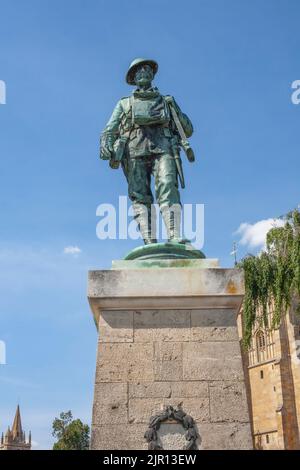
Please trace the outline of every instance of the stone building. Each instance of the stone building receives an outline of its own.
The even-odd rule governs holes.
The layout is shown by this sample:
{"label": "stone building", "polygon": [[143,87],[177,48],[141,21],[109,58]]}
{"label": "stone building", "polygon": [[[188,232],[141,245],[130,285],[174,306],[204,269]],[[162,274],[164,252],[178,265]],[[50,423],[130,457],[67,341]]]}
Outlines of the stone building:
{"label": "stone building", "polygon": [[29,437],[27,443],[25,433],[22,428],[21,418],[19,405],[18,404],[13,424],[12,429],[9,428],[4,436],[2,432],[0,450],[31,450],[31,432],[29,432]]}
{"label": "stone building", "polygon": [[[299,432],[300,418],[300,317],[296,312],[296,302],[283,317],[279,328],[271,329],[273,312],[273,307],[269,309],[266,327],[259,313],[253,329],[251,343],[249,350],[243,354],[246,384],[254,444],[255,448],[264,450],[273,449],[300,449],[300,436]],[[241,311],[238,318],[239,334],[242,339],[242,318],[243,312]]]}

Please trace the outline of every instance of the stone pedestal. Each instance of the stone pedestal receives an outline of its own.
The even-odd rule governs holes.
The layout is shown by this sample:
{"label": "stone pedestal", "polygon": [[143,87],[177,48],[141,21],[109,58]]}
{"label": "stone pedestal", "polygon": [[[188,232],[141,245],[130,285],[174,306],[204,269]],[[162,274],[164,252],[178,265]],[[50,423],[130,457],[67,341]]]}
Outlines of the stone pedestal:
{"label": "stone pedestal", "polygon": [[[92,426],[92,449],[149,449],[144,435],[148,428],[150,416],[161,415],[167,406],[180,410],[193,418],[198,436],[196,444],[198,449],[251,449],[252,443],[240,348],[237,331],[236,317],[244,295],[243,274],[240,270],[218,268],[216,260],[189,260],[161,260],[153,264],[149,261],[126,261],[114,262],[111,270],[93,271],[89,272],[88,297],[99,334]],[[185,437],[186,429],[173,419],[166,419],[159,428],[159,442],[164,449],[183,449],[187,443]]]}

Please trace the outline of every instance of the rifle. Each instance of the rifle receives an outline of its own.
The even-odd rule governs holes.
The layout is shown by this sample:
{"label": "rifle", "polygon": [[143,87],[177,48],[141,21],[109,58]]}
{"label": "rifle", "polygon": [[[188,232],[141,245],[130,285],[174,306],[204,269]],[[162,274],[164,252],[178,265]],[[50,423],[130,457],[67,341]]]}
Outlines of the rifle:
{"label": "rifle", "polygon": [[172,146],[173,154],[177,170],[181,186],[182,189],[186,188],[185,187],[184,174],[183,176],[182,164],[179,150],[178,145],[178,141],[176,137],[173,137],[172,140]]}
{"label": "rifle", "polygon": [[175,110],[174,106],[172,101],[170,100],[169,102],[171,113],[178,131],[180,136],[180,144],[185,152],[187,157],[190,162],[194,162],[195,160],[195,156],[193,150],[190,145],[185,134],[184,130]]}

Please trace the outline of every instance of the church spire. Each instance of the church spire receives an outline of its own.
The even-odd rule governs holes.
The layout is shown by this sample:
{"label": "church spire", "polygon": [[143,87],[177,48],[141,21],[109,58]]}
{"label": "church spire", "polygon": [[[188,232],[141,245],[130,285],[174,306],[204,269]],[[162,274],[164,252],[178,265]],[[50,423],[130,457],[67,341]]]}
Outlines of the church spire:
{"label": "church spire", "polygon": [[20,409],[19,404],[16,410],[15,417],[13,423],[12,430],[9,426],[5,436],[2,435],[0,442],[0,450],[31,450],[31,433],[29,433],[29,438],[27,444],[26,441],[25,433],[22,428]]}
{"label": "church spire", "polygon": [[13,424],[12,429],[13,439],[18,438],[18,437],[22,439],[23,435],[21,420],[20,409],[18,404],[17,408]]}

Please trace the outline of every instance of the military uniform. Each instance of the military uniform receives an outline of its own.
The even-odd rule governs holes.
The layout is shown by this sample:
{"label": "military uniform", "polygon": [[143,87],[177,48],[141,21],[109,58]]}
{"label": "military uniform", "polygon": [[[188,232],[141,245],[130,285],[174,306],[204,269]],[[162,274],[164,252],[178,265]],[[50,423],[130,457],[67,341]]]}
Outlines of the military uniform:
{"label": "military uniform", "polygon": [[[171,100],[188,138],[193,132],[192,123],[186,115],[182,113],[173,97],[163,97],[156,88],[151,87],[145,91],[137,88],[131,97],[122,98],[117,104],[103,132],[101,146],[103,147],[108,145],[116,151],[121,139],[123,139],[124,149],[121,164],[128,182],[128,193],[133,205],[136,218],[145,243],[151,243],[156,241],[151,229],[152,225],[151,220],[151,206],[154,200],[151,188],[151,174],[155,180],[155,195],[167,227],[169,240],[179,237],[179,232],[175,230],[174,216],[167,214],[167,209],[171,206],[181,205],[178,187],[178,178],[176,165],[174,157],[174,148],[178,147],[178,136],[176,128],[172,119],[168,104]],[[109,164],[114,168],[119,166],[113,154]],[[101,158],[106,158],[101,151]],[[126,80],[131,84],[130,77]],[[146,206],[146,215],[144,210]]]}

